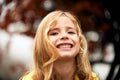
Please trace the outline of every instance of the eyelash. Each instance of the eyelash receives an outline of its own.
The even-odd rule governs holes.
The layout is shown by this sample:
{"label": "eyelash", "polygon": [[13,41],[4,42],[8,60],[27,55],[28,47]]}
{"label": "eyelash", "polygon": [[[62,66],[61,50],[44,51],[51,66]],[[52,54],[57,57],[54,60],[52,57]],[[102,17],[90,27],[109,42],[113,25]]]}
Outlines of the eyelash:
{"label": "eyelash", "polygon": [[50,35],[57,35],[59,33],[57,32],[54,32],[50,33]]}
{"label": "eyelash", "polygon": [[67,32],[70,34],[75,34],[75,32],[71,31]]}
{"label": "eyelash", "polygon": [[[57,32],[51,32],[50,35],[56,35],[60,33]],[[66,32],[69,34],[75,34],[75,32],[71,31]]]}

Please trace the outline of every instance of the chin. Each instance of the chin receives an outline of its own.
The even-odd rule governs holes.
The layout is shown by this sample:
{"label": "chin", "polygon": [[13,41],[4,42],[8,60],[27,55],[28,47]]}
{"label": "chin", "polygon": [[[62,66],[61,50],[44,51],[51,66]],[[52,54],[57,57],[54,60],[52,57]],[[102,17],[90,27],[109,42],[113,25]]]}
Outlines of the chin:
{"label": "chin", "polygon": [[63,55],[59,55],[59,58],[62,59],[70,59],[75,58],[76,55],[72,54],[74,55],[67,54],[69,55],[65,54]]}

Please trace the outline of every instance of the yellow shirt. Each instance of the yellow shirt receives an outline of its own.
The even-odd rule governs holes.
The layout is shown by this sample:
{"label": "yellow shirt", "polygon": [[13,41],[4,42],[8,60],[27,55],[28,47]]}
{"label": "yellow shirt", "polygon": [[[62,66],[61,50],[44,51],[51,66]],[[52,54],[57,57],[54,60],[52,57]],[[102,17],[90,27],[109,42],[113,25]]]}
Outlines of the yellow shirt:
{"label": "yellow shirt", "polygon": [[34,72],[33,71],[28,74],[22,77],[20,80],[32,80],[32,76]]}
{"label": "yellow shirt", "polygon": [[[94,73],[92,71],[93,80],[99,80],[98,76]],[[75,79],[76,80],[80,80],[76,74]]]}
{"label": "yellow shirt", "polygon": [[[32,78],[33,72],[29,73],[28,75],[26,75],[21,79],[19,80],[32,80]],[[94,79],[92,80],[99,80],[99,79],[96,74],[92,72],[92,75]],[[75,79],[76,80],[80,80],[76,74]]]}

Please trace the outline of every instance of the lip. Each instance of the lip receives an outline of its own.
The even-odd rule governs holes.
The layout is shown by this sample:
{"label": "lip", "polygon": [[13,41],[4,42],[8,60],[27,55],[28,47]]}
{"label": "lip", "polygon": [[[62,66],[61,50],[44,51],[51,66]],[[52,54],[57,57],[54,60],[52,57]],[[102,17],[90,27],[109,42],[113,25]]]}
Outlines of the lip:
{"label": "lip", "polygon": [[57,48],[61,50],[71,50],[69,49],[73,48],[74,45],[72,43],[64,42],[65,43],[60,43],[56,45],[56,49]]}

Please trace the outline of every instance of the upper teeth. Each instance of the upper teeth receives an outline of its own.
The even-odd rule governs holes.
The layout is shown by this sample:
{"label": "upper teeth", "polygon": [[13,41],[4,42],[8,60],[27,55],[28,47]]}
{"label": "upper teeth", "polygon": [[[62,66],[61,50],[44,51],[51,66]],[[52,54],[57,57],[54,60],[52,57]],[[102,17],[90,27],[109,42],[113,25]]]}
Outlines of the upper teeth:
{"label": "upper teeth", "polygon": [[57,47],[62,48],[71,48],[71,45],[69,44],[63,44],[65,45],[60,45]]}

